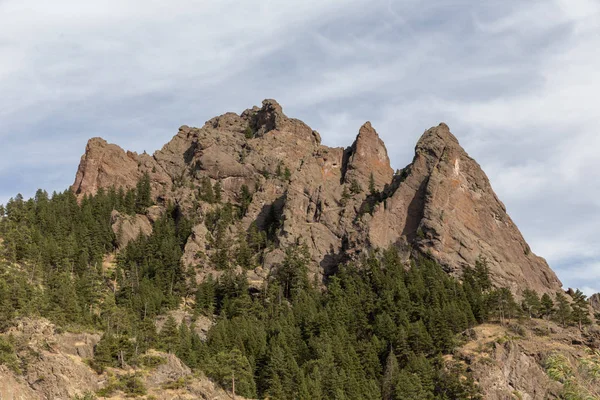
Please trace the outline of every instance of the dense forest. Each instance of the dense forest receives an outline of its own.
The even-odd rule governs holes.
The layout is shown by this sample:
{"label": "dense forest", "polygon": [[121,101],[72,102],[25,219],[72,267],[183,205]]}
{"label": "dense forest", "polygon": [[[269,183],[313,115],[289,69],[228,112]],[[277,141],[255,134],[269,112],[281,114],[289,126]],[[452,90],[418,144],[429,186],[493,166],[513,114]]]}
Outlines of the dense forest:
{"label": "dense forest", "polygon": [[[19,195],[0,208],[0,333],[21,316],[42,316],[67,329],[90,329],[104,332],[90,365],[99,372],[108,367],[120,368],[152,362],[145,353],[152,348],[174,353],[191,368],[201,370],[221,385],[244,396],[277,399],[480,399],[480,392],[463,365],[443,359],[461,343],[461,333],[487,320],[502,323],[509,318],[552,318],[561,324],[582,326],[591,323],[585,296],[578,291],[570,303],[562,292],[550,297],[526,290],[519,304],[507,288],[492,288],[485,259],[465,271],[461,281],[450,276],[439,265],[425,258],[413,260],[410,268],[402,263],[395,248],[375,250],[341,266],[324,283],[310,279],[308,250],[302,242],[285,249],[285,259],[275,268],[262,290],[250,290],[244,270],[258,265],[262,249],[273,245],[274,231],[280,225],[276,214],[261,232],[255,224],[240,238],[227,238],[226,228],[245,214],[250,193],[243,189],[240,204],[222,203],[219,186],[206,183],[199,189],[198,199],[217,205],[214,211],[202,217],[210,231],[215,253],[206,261],[223,274],[195,283],[195,267],[185,267],[180,260],[193,223],[176,205],[167,205],[165,214],[154,223],[151,236],[141,236],[117,252],[115,269],[102,266],[105,256],[116,252],[118,234],[111,229],[112,210],[127,214],[143,213],[152,203],[149,178],[145,176],[134,190],[100,190],[96,195],[78,200],[71,191],[49,195],[41,190],[29,201]],[[195,299],[187,303],[194,317],[204,316],[215,320],[206,338],[201,338],[192,327],[169,318],[158,331],[155,318],[181,306],[183,297]]]}

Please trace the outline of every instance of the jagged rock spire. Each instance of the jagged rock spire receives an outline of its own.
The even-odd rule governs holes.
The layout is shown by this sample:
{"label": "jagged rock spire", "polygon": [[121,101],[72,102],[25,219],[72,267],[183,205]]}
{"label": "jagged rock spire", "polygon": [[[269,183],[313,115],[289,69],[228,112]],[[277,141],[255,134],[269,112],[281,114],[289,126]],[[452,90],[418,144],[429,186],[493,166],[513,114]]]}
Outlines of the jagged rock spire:
{"label": "jagged rock spire", "polygon": [[[224,202],[238,203],[242,186],[252,189],[253,196],[246,215],[229,233],[233,236],[246,232],[252,223],[264,224],[273,209],[281,217],[277,240],[280,246],[265,255],[265,267],[281,261],[283,247],[303,241],[309,245],[315,271],[327,272],[341,261],[355,256],[366,249],[395,245],[417,255],[432,257],[450,272],[459,276],[465,266],[473,266],[479,257],[487,258],[494,284],[511,287],[516,293],[528,286],[542,293],[560,290],[561,283],[543,259],[534,255],[493,190],[487,177],[477,162],[470,158],[445,123],[425,131],[416,146],[414,160],[398,175],[394,177],[385,145],[368,121],[361,127],[353,144],[348,149],[323,147],[318,133],[299,120],[288,118],[275,100],[264,100],[261,106],[244,111],[241,115],[228,113],[210,120],[201,128],[182,127],[170,142],[152,156],[127,152],[100,139],[91,139],[81,162],[73,188],[78,195],[95,193],[99,187],[133,187],[143,172],[151,175],[153,194],[162,208],[169,202],[179,205],[182,211],[201,217],[209,209],[198,200],[196,195],[202,179],[221,184]],[[209,254],[211,249],[206,242],[206,229],[201,221],[189,241],[183,261],[186,265],[206,262],[197,254]],[[348,184],[356,179],[364,191],[348,196]],[[367,191],[371,175],[379,194],[372,196]],[[204,274],[211,267],[204,264]]]}

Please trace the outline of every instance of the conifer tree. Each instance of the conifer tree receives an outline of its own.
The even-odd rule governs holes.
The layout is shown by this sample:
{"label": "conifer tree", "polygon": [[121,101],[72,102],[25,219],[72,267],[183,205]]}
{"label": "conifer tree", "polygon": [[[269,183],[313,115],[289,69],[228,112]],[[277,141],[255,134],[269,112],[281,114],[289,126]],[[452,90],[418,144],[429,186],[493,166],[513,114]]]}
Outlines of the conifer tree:
{"label": "conifer tree", "polygon": [[211,204],[215,203],[215,196],[214,192],[213,187],[208,177],[204,176],[201,180],[199,190],[199,197],[201,200]]}
{"label": "conifer tree", "polygon": [[381,392],[383,400],[393,400],[395,397],[396,386],[398,381],[400,372],[398,362],[393,350],[391,349],[388,355],[385,366]]}
{"label": "conifer tree", "polygon": [[240,218],[244,217],[246,214],[248,210],[248,208],[252,201],[253,196],[252,195],[247,185],[243,184],[241,188],[240,201]]}
{"label": "conifer tree", "polygon": [[370,195],[374,196],[374,195],[378,194],[378,190],[377,190],[373,172],[371,172],[369,180],[369,191]]}
{"label": "conifer tree", "polygon": [[137,213],[143,214],[147,208],[152,206],[150,177],[147,171],[138,182],[136,187],[136,191],[135,208]]}
{"label": "conifer tree", "polygon": [[179,333],[176,321],[175,320],[172,315],[169,315],[162,328],[159,335],[159,340],[161,348],[166,351],[170,353],[174,353],[179,345]]}
{"label": "conifer tree", "polygon": [[556,319],[558,320],[563,327],[567,327],[566,326],[571,317],[571,307],[566,297],[562,292],[557,292],[555,300],[556,300],[557,308],[555,312]]}
{"label": "conifer tree", "polygon": [[221,184],[219,180],[218,179],[213,187],[214,197],[216,203],[219,204],[222,202],[222,188]]}
{"label": "conifer tree", "polygon": [[256,397],[256,386],[251,367],[247,359],[239,349],[235,348],[232,350],[219,352],[211,361],[209,367],[209,375],[222,386],[231,391],[234,399],[237,393],[243,396],[252,398]]}
{"label": "conifer tree", "polygon": [[551,297],[546,293],[544,293],[541,298],[541,310],[542,316],[548,320],[553,313],[554,311],[554,302],[553,302]]}
{"label": "conifer tree", "polygon": [[522,306],[523,310],[527,312],[527,315],[531,318],[538,317],[540,313],[542,305],[539,298],[538,293],[528,288],[523,291],[523,297]]}
{"label": "conifer tree", "polygon": [[573,296],[571,319],[577,324],[580,330],[583,328],[583,325],[587,325],[591,323],[589,316],[589,305],[587,301],[586,297],[578,288]]}
{"label": "conifer tree", "polygon": [[406,370],[401,370],[399,374],[395,389],[395,400],[405,400],[409,399],[414,400],[427,400],[431,398],[427,391],[423,387],[419,376]]}
{"label": "conifer tree", "polygon": [[362,192],[362,188],[359,183],[358,180],[354,179],[351,181],[350,188],[350,192],[353,194],[359,194]]}

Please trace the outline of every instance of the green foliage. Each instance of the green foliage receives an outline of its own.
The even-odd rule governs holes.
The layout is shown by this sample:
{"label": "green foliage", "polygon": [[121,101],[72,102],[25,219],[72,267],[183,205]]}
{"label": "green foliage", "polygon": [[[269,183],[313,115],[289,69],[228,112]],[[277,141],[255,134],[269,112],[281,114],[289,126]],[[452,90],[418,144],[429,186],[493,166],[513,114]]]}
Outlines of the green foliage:
{"label": "green foliage", "polygon": [[145,173],[137,184],[136,189],[135,208],[136,212],[141,214],[145,213],[145,210],[153,204],[151,195],[151,191],[150,178],[148,173]]}
{"label": "green foliage", "polygon": [[21,373],[20,368],[20,363],[15,352],[14,346],[12,342],[10,337],[0,336],[0,365],[4,365],[19,375]]}
{"label": "green foliage", "polygon": [[[209,333],[205,347],[198,349],[198,365],[211,365],[210,376],[228,388],[232,387],[230,370],[223,366],[226,355],[237,350],[247,359],[258,396],[280,399],[296,398],[307,399],[319,398],[380,399],[383,393],[390,398],[402,398],[402,394],[415,392],[425,398],[477,398],[469,397],[443,397],[445,393],[476,393],[476,387],[467,379],[455,379],[438,360],[438,355],[451,352],[455,345],[454,336],[475,323],[470,304],[460,284],[446,274],[433,262],[422,260],[406,271],[395,249],[365,258],[359,266],[342,264],[336,275],[329,277],[326,292],[322,292],[310,284],[306,276],[306,267],[309,259],[305,246],[295,246],[287,249],[285,259],[275,271],[272,280],[262,293],[250,297],[245,276],[235,276],[229,271],[209,289],[202,289],[212,300],[213,286],[215,311],[220,317]],[[397,392],[401,371],[404,380]]]}
{"label": "green foliage", "polygon": [[229,351],[222,351],[216,354],[209,362],[208,371],[208,375],[223,387],[235,393],[240,394],[246,397],[256,397],[256,388],[253,377],[252,369],[248,360],[239,349],[235,348]]}
{"label": "green foliage", "polygon": [[537,293],[528,288],[523,291],[523,295],[522,308],[527,314],[531,318],[536,318],[540,316],[542,309],[542,304],[540,299]]}
{"label": "green foliage", "polygon": [[150,368],[155,368],[166,363],[166,359],[164,357],[155,355],[145,355],[140,358],[140,364],[145,367]]}
{"label": "green foliage", "polygon": [[111,378],[105,387],[97,391],[97,395],[103,397],[111,397],[114,392],[121,391],[129,397],[146,396],[147,391],[141,379],[134,373]]}
{"label": "green foliage", "polygon": [[544,318],[549,319],[552,315],[554,312],[554,303],[551,297],[546,293],[544,293],[541,298],[541,314]]}
{"label": "green foliage", "polygon": [[198,198],[201,200],[210,204],[212,204],[216,201],[214,192],[213,187],[209,178],[205,176],[201,180],[199,189],[198,190]]}
{"label": "green foliage", "polygon": [[569,400],[579,400],[596,399],[600,397],[600,393],[598,389],[600,386],[600,353],[596,352],[591,352],[588,356],[572,361],[563,354],[557,352],[550,355],[546,360],[545,364],[547,373],[550,378],[563,384],[562,394],[561,398]]}
{"label": "green foliage", "polygon": [[160,332],[159,337],[159,347],[160,349],[170,353],[174,353],[177,348],[179,344],[179,335],[176,322],[174,318],[170,315],[165,322]]}
{"label": "green foliage", "polygon": [[506,288],[500,288],[494,290],[489,293],[486,300],[488,309],[491,316],[498,320],[501,324],[505,323],[506,319],[515,318],[518,314],[519,308],[510,290]]}
{"label": "green foliage", "polygon": [[245,185],[242,185],[241,190],[239,201],[240,207],[239,213],[239,217],[241,218],[245,216],[248,210],[248,208],[252,201],[253,196],[249,189],[247,185],[243,184]]}
{"label": "green foliage", "polygon": [[77,395],[73,397],[73,400],[95,400],[98,398],[91,392],[86,392],[82,395]]}
{"label": "green foliage", "polygon": [[579,326],[579,329],[582,329],[583,325],[588,325],[592,323],[589,317],[589,305],[586,296],[578,288],[573,295],[573,301],[571,305],[572,309],[571,318],[573,322]]}
{"label": "green foliage", "polygon": [[222,187],[220,181],[216,180],[218,181],[214,184],[213,189],[215,201],[217,203],[221,203],[222,199]]}
{"label": "green foliage", "polygon": [[252,139],[254,136],[255,135],[253,129],[249,126],[247,126],[244,131],[244,135],[246,139]]}
{"label": "green foliage", "polygon": [[397,359],[392,349],[388,355],[385,366],[381,392],[383,400],[392,400],[396,397],[397,387],[398,383],[400,379],[400,371]]}
{"label": "green foliage", "polygon": [[375,181],[373,173],[371,172],[369,180],[369,192],[371,196],[375,196],[379,194],[379,191],[377,190]]}
{"label": "green foliage", "polygon": [[358,194],[362,193],[363,189],[358,181],[359,180],[353,179],[350,184],[350,192],[355,195]]}
{"label": "green foliage", "polygon": [[571,314],[572,310],[566,297],[562,292],[558,292],[555,299],[557,306],[555,313],[555,319],[564,327],[570,322],[571,318]]}

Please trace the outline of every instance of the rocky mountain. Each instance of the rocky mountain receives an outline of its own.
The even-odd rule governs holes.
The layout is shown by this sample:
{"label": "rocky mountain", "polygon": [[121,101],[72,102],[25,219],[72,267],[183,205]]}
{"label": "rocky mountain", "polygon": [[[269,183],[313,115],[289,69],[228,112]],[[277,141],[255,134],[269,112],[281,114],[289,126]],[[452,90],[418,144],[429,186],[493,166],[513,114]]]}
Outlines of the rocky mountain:
{"label": "rocky mountain", "polygon": [[470,157],[444,123],[425,131],[416,146],[414,159],[409,165],[394,174],[385,145],[369,122],[361,126],[354,142],[349,148],[332,148],[322,145],[320,134],[301,121],[287,117],[276,100],[264,100],[261,108],[254,107],[239,114],[227,113],[207,121],[202,128],[181,127],[171,141],[153,155],[128,152],[99,138],[90,139],[82,158],[72,189],[80,198],[108,187],[134,188],[141,177],[148,173],[156,206],[149,209],[148,215],[125,219],[115,216],[115,230],[124,228],[130,240],[140,231],[147,234],[154,218],[172,201],[196,221],[183,258],[185,264],[209,269],[205,256],[212,251],[204,218],[214,207],[198,198],[198,189],[204,179],[221,183],[223,201],[240,205],[242,186],[247,187],[253,196],[242,221],[229,229],[230,238],[248,230],[253,222],[263,229],[271,214],[277,216],[276,247],[265,254],[263,267],[253,277],[261,281],[271,266],[281,260],[284,248],[291,243],[304,242],[308,244],[313,262],[313,272],[327,275],[339,262],[357,257],[367,249],[397,246],[407,256],[424,256],[433,258],[450,273],[459,276],[465,266],[473,266],[481,256],[487,260],[494,284],[509,287],[517,293],[528,287],[539,292],[555,292],[561,288],[561,283],[545,261],[533,253],[493,190],[487,177],[477,162]]}

